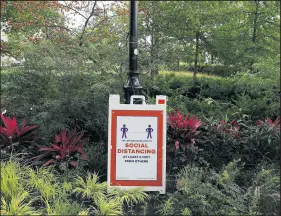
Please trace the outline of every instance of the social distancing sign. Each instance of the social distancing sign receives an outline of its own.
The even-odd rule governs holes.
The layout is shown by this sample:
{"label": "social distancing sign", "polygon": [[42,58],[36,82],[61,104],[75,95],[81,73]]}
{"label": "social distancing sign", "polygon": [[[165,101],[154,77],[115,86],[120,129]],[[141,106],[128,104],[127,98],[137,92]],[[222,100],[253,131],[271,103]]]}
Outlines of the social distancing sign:
{"label": "social distancing sign", "polygon": [[[120,104],[120,95],[110,95],[109,100],[109,116],[108,149],[108,189],[119,187],[117,188],[126,189],[134,187],[143,187],[145,191],[158,191],[165,194],[166,170],[166,96],[156,96],[156,105],[145,104],[145,100],[144,96],[132,96],[131,100],[131,104]],[[143,104],[133,104],[134,98],[139,98],[143,100]]]}

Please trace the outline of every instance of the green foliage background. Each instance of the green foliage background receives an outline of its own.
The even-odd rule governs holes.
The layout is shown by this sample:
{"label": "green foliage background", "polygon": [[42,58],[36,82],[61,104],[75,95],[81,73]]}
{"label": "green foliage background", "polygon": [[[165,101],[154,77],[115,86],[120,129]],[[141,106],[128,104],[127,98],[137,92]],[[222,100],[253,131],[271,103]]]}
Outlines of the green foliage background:
{"label": "green foliage background", "polygon": [[[78,168],[66,170],[60,173],[52,167],[46,168],[38,165],[25,156],[26,152],[19,152],[13,156],[1,151],[1,214],[35,214],[86,215],[90,214],[103,215],[148,215],[259,215],[280,214],[280,132],[269,125],[256,126],[256,120],[274,119],[280,117],[280,18],[280,1],[257,1],[247,2],[219,1],[215,2],[195,1],[170,2],[162,1],[140,1],[139,7],[145,10],[145,14],[139,14],[139,66],[141,83],[148,103],[155,103],[155,95],[168,95],[168,112],[178,109],[183,113],[197,115],[204,124],[200,129],[194,146],[182,152],[172,152],[173,157],[167,157],[167,194],[145,193],[139,188],[127,191],[115,191],[110,194],[106,194],[107,165],[108,94],[118,94],[123,98],[123,86],[127,79],[128,65],[128,15],[117,12],[128,8],[128,2],[115,3],[105,8],[112,13],[104,15],[104,10],[97,10],[93,15],[86,11],[91,19],[87,25],[71,29],[67,24],[68,17],[59,12],[58,8],[48,9],[52,12],[45,18],[69,30],[57,31],[52,27],[29,25],[19,29],[8,25],[8,21],[22,20],[11,3],[2,11],[1,22],[7,26],[5,30],[9,40],[1,44],[1,54],[25,60],[19,65],[10,65],[1,68],[1,109],[6,111],[6,116],[16,116],[19,123],[25,120],[40,126],[38,134],[46,139],[36,144],[44,147],[54,140],[54,135],[65,128],[69,129],[76,127],[79,132],[83,131],[91,139],[85,148],[90,160],[79,162]],[[215,127],[222,119],[229,121],[234,119],[239,123],[241,135],[239,139],[234,139],[231,134],[218,132]],[[45,28],[38,42],[27,39]],[[33,18],[30,10],[25,10],[25,17]],[[68,6],[80,10],[79,3]],[[24,6],[29,7],[28,3],[22,2]]]}

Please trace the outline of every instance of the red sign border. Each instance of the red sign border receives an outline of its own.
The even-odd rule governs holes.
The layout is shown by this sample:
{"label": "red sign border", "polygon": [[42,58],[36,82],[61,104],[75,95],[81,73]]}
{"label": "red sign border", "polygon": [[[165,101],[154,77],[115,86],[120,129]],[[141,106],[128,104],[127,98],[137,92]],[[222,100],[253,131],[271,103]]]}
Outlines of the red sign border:
{"label": "red sign border", "polygon": [[[111,119],[111,147],[112,145],[111,151],[110,166],[111,164],[110,173],[110,186],[162,186],[162,180],[163,169],[162,165],[163,159],[163,151],[162,147],[163,141],[163,111],[155,110],[112,110],[111,113],[112,114]],[[157,117],[158,134],[157,153],[157,180],[116,180],[116,143],[117,121],[117,116],[140,116],[153,117]]]}

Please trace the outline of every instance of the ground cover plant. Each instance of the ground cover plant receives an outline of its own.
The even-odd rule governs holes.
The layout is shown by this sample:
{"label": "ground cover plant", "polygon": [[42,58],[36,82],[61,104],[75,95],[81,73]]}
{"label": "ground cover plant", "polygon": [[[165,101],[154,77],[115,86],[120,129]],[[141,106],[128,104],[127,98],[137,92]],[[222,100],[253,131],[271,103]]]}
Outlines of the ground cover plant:
{"label": "ground cover plant", "polygon": [[[156,95],[167,95],[167,174],[166,195],[160,195],[154,192],[144,192],[142,187],[124,191],[116,190],[107,193],[108,115],[108,94],[119,94],[122,102],[124,97],[123,86],[127,83],[128,61],[128,45],[129,2],[119,1],[107,4],[97,1],[1,1],[1,24],[5,38],[1,41],[1,98],[0,140],[1,160],[1,178],[0,197],[1,215],[280,215],[280,18],[280,1],[185,1],[140,1],[138,20],[138,65],[140,80],[147,103],[154,104]],[[72,26],[74,14],[84,20]]]}
{"label": "ground cover plant", "polygon": [[[17,201],[11,198],[12,194],[2,198],[3,207],[2,212],[6,214],[16,211],[44,213],[48,214],[60,212],[69,212],[85,214],[141,214],[139,213],[162,215],[180,214],[185,215],[202,215],[215,213],[220,214],[255,214],[278,213],[280,196],[279,196],[277,180],[279,179],[278,164],[280,157],[280,123],[279,118],[274,119],[266,116],[256,121],[248,115],[236,115],[236,119],[232,119],[235,115],[225,116],[219,119],[206,117],[200,113],[185,113],[186,107],[177,106],[177,109],[168,106],[167,167],[167,193],[166,197],[150,194],[148,198],[145,192],[139,198],[131,197],[130,193],[122,195],[122,191],[115,191],[111,194],[106,194],[105,182],[98,184],[98,179],[106,180],[106,170],[95,168],[106,166],[106,158],[101,166],[99,158],[106,157],[106,143],[96,143],[90,132],[86,133],[89,139],[81,138],[85,133],[77,134],[76,130],[66,129],[60,131],[51,139],[44,143],[39,143],[38,154],[40,149],[55,154],[45,161],[45,165],[51,166],[48,170],[58,181],[58,186],[50,184],[50,188],[40,188],[41,181],[45,185],[49,184],[39,179],[41,171],[30,171],[38,190],[47,190],[40,195],[42,201],[30,199],[30,192],[17,192],[22,194]],[[84,153],[76,159],[69,157],[65,151],[70,154],[72,150],[81,148],[82,144],[84,149],[92,149],[87,161],[78,160]],[[68,198],[61,197],[56,201],[49,201],[51,195],[61,184]],[[68,161],[74,164],[66,169],[55,165],[60,162]],[[14,210],[9,207],[13,202],[24,203]],[[182,182],[188,180],[191,185],[187,190]],[[171,98],[173,103],[177,100],[181,104],[179,97]],[[3,119],[14,119],[5,113]],[[272,204],[270,207],[264,204],[270,200]],[[20,157],[30,164],[30,159]],[[183,173],[195,171],[195,173],[188,175]],[[10,163],[14,163],[18,159],[11,159]],[[76,206],[74,210],[69,210],[72,205]],[[260,176],[261,180],[257,180],[255,176]],[[27,169],[33,170],[35,165]],[[201,174],[208,177],[201,178]],[[210,192],[214,196],[209,198]],[[94,173],[99,172],[100,177]],[[137,190],[132,194],[137,195]],[[28,188],[23,184],[22,188]],[[9,185],[13,183],[6,183],[2,183]],[[9,157],[5,157],[7,161]],[[51,162],[55,162],[53,166]]]}

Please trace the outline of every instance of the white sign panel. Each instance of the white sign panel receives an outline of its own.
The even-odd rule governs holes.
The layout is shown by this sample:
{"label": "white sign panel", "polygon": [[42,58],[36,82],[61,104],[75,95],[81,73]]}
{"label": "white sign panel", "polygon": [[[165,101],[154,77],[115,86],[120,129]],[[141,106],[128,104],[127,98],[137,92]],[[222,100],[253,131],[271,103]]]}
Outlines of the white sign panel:
{"label": "white sign panel", "polygon": [[[120,95],[110,95],[109,102],[109,123],[108,158],[108,190],[115,187],[123,189],[134,187],[144,187],[144,190],[149,191],[158,191],[165,194],[166,168],[166,96],[156,96],[156,105],[138,104],[120,104]],[[144,102],[143,96],[132,96],[136,98],[142,98]]]}
{"label": "white sign panel", "polygon": [[117,145],[116,152],[117,156],[116,159],[116,178],[118,180],[157,180],[157,117],[144,117],[122,116],[117,116],[117,124],[121,130],[117,130]]}

